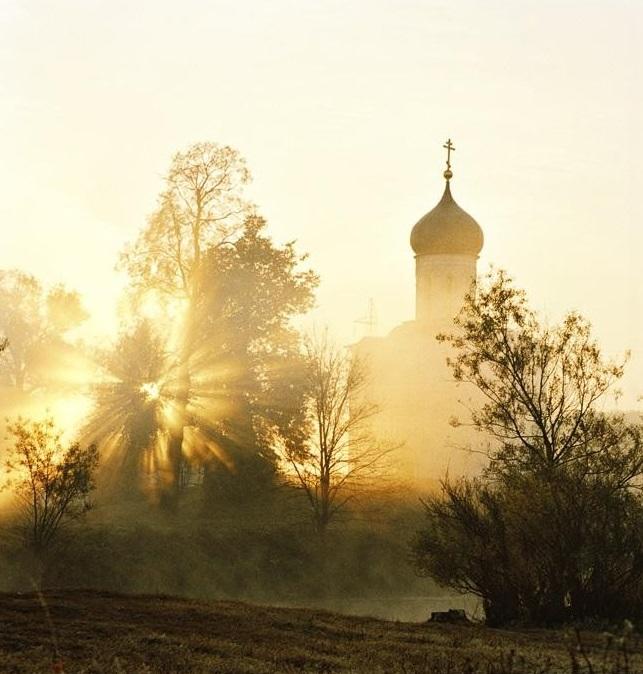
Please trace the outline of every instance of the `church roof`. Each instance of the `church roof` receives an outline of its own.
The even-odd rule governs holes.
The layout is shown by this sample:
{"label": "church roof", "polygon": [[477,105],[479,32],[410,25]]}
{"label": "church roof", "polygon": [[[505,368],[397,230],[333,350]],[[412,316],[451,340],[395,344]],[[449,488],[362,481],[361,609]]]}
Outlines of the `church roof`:
{"label": "church roof", "polygon": [[447,179],[443,196],[438,204],[418,221],[411,232],[410,243],[416,255],[456,254],[478,256],[483,246],[484,239],[482,230],[474,218],[467,213],[456,203],[451,194],[450,183],[451,172],[449,168],[444,174]]}

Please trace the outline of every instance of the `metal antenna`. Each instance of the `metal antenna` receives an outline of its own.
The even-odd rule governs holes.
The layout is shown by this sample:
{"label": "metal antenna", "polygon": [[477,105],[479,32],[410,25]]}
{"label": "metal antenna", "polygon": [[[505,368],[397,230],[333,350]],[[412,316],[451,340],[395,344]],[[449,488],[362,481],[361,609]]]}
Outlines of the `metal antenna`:
{"label": "metal antenna", "polygon": [[366,314],[360,318],[355,320],[354,323],[366,326],[366,336],[373,336],[377,327],[377,316],[375,308],[375,304],[373,298],[369,298],[367,308]]}

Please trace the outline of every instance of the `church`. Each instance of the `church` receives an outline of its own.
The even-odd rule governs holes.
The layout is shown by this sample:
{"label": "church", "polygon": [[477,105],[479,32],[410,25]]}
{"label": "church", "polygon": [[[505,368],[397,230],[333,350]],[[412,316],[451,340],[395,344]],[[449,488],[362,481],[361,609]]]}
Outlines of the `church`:
{"label": "church", "polygon": [[386,337],[365,337],[353,346],[353,355],[367,363],[369,374],[368,398],[379,410],[371,421],[369,430],[378,441],[395,445],[393,460],[396,476],[418,488],[433,485],[447,474],[453,477],[471,472],[480,464],[478,457],[467,450],[477,439],[471,428],[453,426],[453,418],[466,419],[468,394],[464,385],[457,385],[446,362],[449,347],[437,341],[436,335],[454,331],[453,319],[462,307],[465,296],[476,281],[477,261],[484,242],[483,232],[477,221],[457,204],[451,193],[451,152],[455,149],[450,138],[444,146],[447,151],[444,192],[438,204],[421,218],[411,230],[410,245],[415,257],[416,291],[415,319],[398,325]]}

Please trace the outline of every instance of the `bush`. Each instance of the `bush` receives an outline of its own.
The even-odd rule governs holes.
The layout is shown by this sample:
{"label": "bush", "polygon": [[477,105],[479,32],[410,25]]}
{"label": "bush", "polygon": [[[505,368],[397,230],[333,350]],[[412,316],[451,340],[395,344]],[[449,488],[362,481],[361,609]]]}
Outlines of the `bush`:
{"label": "bush", "polygon": [[554,484],[518,474],[500,483],[471,480],[443,484],[443,494],[425,500],[426,526],[416,537],[413,546],[415,561],[420,572],[436,579],[440,584],[479,596],[482,600],[487,622],[492,625],[520,622],[551,625],[567,621],[642,619],[643,586],[643,504],[636,494],[611,492],[598,482],[588,484],[572,479],[558,479]]}
{"label": "bush", "polygon": [[425,500],[427,526],[415,539],[414,551],[417,568],[447,586],[481,596],[489,624],[501,624],[518,620],[540,624],[559,623],[566,620],[641,618],[643,590],[643,502],[639,488],[643,470],[643,435],[641,425],[627,423],[622,416],[606,413],[598,404],[623,373],[623,365],[605,360],[591,335],[589,322],[572,312],[557,326],[543,325],[527,304],[525,293],[515,288],[505,273],[489,274],[477,292],[469,295],[456,322],[457,332],[440,338],[456,349],[450,361],[456,379],[477,389],[479,405],[472,410],[472,424],[491,439],[488,465],[482,477],[443,484],[443,495]]}

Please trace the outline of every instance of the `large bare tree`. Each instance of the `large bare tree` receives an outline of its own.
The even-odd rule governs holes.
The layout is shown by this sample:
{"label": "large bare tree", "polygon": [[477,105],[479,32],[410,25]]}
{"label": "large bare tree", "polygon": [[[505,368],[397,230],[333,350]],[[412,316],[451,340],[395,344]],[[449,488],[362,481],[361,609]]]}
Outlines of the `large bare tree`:
{"label": "large bare tree", "polygon": [[335,516],[352,500],[375,488],[385,474],[385,459],[394,447],[376,440],[370,430],[372,420],[379,408],[368,400],[369,375],[366,363],[348,351],[332,343],[325,333],[307,340],[305,345],[307,365],[306,380],[309,439],[303,446],[286,450],[286,456],[294,482],[306,495],[314,525],[318,533],[323,534]]}

